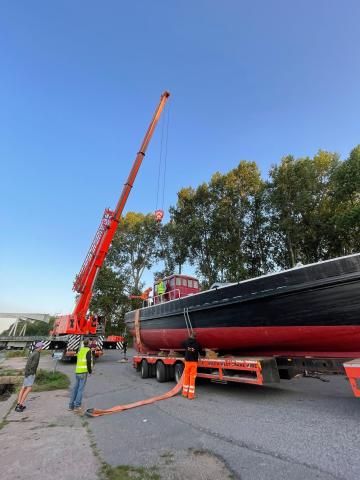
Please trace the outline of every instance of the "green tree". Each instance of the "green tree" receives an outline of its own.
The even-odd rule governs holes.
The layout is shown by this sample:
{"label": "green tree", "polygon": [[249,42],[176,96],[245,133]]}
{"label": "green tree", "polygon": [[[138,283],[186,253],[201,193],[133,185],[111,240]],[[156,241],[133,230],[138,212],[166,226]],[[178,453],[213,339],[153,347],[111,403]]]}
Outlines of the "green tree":
{"label": "green tree", "polygon": [[[43,321],[33,320],[25,322],[23,319],[18,322],[17,332],[19,333],[23,327],[26,322],[26,335],[33,336],[39,335],[40,336],[44,336],[48,335],[54,324],[55,317],[50,317],[49,323]],[[3,335],[7,335],[10,331],[13,325],[12,324],[9,328],[2,333]]]}
{"label": "green tree", "polygon": [[262,198],[263,185],[258,168],[254,162],[241,161],[237,167],[226,174],[215,173],[209,183],[203,183],[195,189],[191,188],[182,189],[178,194],[178,199],[176,207],[172,207],[170,211],[177,232],[181,232],[184,257],[186,252],[190,263],[195,266],[204,286],[208,286],[215,282],[237,281],[246,278],[251,274],[267,271],[265,239],[262,235],[264,213]]}
{"label": "green tree", "polygon": [[332,243],[332,253],[335,255],[347,254],[360,251],[360,144],[351,151],[349,158],[342,162],[339,166],[333,177],[332,211],[334,212],[332,219],[335,228]]}
{"label": "green tree", "polygon": [[152,214],[145,215],[140,213],[130,212],[121,220],[108,255],[108,261],[111,266],[122,278],[126,279],[126,285],[125,289],[128,294],[139,294],[143,286],[141,279],[145,270],[150,269],[158,259],[158,253],[157,246],[159,231],[158,226]]}
{"label": "green tree", "polygon": [[329,257],[330,253],[329,242],[328,242],[331,229],[331,219],[332,213],[331,208],[330,195],[332,188],[333,175],[339,165],[339,158],[337,154],[320,150],[312,159],[308,157],[297,159],[291,156],[284,157],[279,166],[273,166],[270,172],[269,193],[269,212],[273,237],[273,243],[279,245],[275,254],[276,263],[283,267],[294,267],[297,262],[308,263],[315,262]]}
{"label": "green tree", "polygon": [[123,319],[125,314],[130,308],[130,300],[126,294],[126,279],[122,277],[119,273],[112,269],[107,259],[104,265],[100,270],[95,283],[93,291],[93,295],[90,306],[90,311],[106,319],[106,334],[123,332],[124,328]]}
{"label": "green tree", "polygon": [[220,236],[221,245],[225,248],[220,256],[220,263],[222,270],[222,281],[237,281],[267,272],[269,268],[269,248],[264,205],[264,183],[261,178],[256,162],[241,161],[237,167],[226,174],[213,176],[211,184],[215,192],[215,228]]}
{"label": "green tree", "polygon": [[158,242],[158,259],[164,262],[164,268],[161,272],[157,272],[157,276],[168,276],[174,273],[182,274],[182,269],[189,256],[189,246],[187,240],[187,234],[172,217],[169,222],[160,227]]}
{"label": "green tree", "polygon": [[157,259],[157,244],[159,231],[153,215],[146,215],[139,213],[130,212],[120,220],[119,226],[111,246],[104,265],[100,270],[94,285],[93,296],[90,307],[91,311],[105,317],[107,321],[108,330],[122,332],[124,328],[123,320],[125,313],[131,309],[140,306],[141,302],[129,299],[129,295],[139,295],[143,287],[142,277],[145,270],[151,268]]}

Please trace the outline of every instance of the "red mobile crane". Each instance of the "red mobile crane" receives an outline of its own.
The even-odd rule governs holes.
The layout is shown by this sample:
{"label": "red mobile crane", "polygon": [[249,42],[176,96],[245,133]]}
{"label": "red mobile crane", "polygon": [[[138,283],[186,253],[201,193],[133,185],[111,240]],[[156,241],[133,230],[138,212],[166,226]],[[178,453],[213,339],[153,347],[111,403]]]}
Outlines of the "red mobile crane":
{"label": "red mobile crane", "polygon": [[[104,261],[116,231],[127,200],[150,141],[161,114],[170,95],[166,90],[161,96],[160,101],[149,126],[135,160],[118,202],[114,211],[105,209],[101,222],[81,269],[74,282],[73,290],[79,294],[72,314],[61,316],[55,320],[54,328],[51,334],[58,339],[63,336],[69,336],[66,346],[66,356],[72,356],[75,354],[79,347],[82,335],[89,335],[104,334],[104,325],[100,325],[97,315],[87,315],[90,302],[92,297],[93,287],[97,274]],[[98,340],[97,354],[102,355],[102,350],[103,336],[99,344]],[[117,338],[112,338],[113,343]]]}

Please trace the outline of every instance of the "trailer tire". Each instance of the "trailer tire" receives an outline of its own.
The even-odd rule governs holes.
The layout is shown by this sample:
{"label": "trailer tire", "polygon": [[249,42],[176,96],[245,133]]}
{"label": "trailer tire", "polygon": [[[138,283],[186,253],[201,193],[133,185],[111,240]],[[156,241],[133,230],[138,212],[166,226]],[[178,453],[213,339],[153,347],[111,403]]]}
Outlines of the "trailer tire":
{"label": "trailer tire", "polygon": [[141,375],[141,378],[145,379],[149,377],[149,365],[148,363],[144,358],[141,363],[141,367],[140,371]]}
{"label": "trailer tire", "polygon": [[176,363],[174,369],[174,376],[176,383],[179,383],[180,380],[184,370],[184,364],[182,363]]}
{"label": "trailer tire", "polygon": [[174,380],[175,376],[175,369],[174,365],[168,365],[166,366],[167,372],[167,381]]}
{"label": "trailer tire", "polygon": [[167,381],[167,371],[166,366],[162,361],[158,361],[156,364],[156,378],[159,383],[162,383]]}

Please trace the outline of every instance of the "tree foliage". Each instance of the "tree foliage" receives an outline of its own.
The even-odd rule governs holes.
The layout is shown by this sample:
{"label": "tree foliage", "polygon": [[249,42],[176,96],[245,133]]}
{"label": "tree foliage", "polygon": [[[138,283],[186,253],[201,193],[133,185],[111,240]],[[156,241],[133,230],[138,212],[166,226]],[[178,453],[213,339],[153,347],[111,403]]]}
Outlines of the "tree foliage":
{"label": "tree foliage", "polygon": [[105,317],[107,321],[107,332],[115,330],[120,331],[124,329],[123,319],[126,312],[132,308],[138,306],[139,302],[128,299],[131,294],[138,295],[143,287],[142,277],[145,270],[151,268],[158,257],[158,250],[157,246],[159,231],[153,215],[144,215],[140,213],[129,212],[125,217],[121,219],[116,233],[104,265],[100,270],[94,285],[93,296],[90,307],[91,311]]}
{"label": "tree foliage", "polygon": [[[47,322],[36,320],[30,320],[26,321],[22,320],[18,321],[17,333],[19,333],[26,323],[26,336],[44,336],[48,335],[50,331],[53,327],[55,317],[50,317],[49,323]],[[3,331],[1,335],[8,335],[10,331],[14,324],[12,324],[8,329]]]}
{"label": "tree foliage", "polygon": [[183,252],[187,252],[188,261],[194,265],[205,286],[210,286],[213,282],[237,281],[266,271],[268,267],[266,225],[263,221],[264,209],[263,210],[264,184],[261,178],[259,170],[254,162],[241,161],[237,167],[226,174],[215,173],[209,183],[204,183],[195,189],[191,188],[184,188],[178,194],[177,206],[170,208],[172,227],[172,231],[176,233],[180,245]]}
{"label": "tree foliage", "polygon": [[312,159],[308,157],[296,159],[291,156],[284,157],[279,166],[275,166],[270,170],[269,195],[271,215],[270,222],[279,247],[275,259],[276,263],[283,267],[294,267],[298,262],[309,263],[328,258],[331,250],[329,243],[333,226],[331,220],[332,215],[331,202],[331,193],[333,189],[334,175],[339,165],[339,159],[337,154],[323,151],[319,151]]}
{"label": "tree foliage", "polygon": [[159,232],[157,224],[153,214],[146,215],[139,213],[129,212],[120,222],[108,256],[108,262],[117,273],[124,279],[126,284],[125,291],[129,294],[138,294],[141,290],[143,285],[141,280],[145,269],[151,269],[157,259],[157,244]]}
{"label": "tree foliage", "polygon": [[349,158],[342,163],[334,174],[334,186],[332,206],[333,215],[332,218],[335,233],[333,254],[338,255],[350,253],[356,251],[360,251],[360,145],[359,145],[351,151]]}

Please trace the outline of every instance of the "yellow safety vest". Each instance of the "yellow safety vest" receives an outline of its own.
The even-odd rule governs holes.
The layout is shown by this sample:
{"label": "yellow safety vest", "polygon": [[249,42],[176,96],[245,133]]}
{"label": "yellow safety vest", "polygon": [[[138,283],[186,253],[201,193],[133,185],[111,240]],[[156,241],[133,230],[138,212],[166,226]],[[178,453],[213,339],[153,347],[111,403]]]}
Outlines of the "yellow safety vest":
{"label": "yellow safety vest", "polygon": [[165,291],[165,287],[164,282],[160,282],[157,286],[157,291],[158,295],[162,295]]}
{"label": "yellow safety vest", "polygon": [[86,356],[88,351],[90,351],[90,348],[86,347],[82,347],[79,351],[77,355],[77,361],[75,373],[77,374],[82,373],[88,373],[87,362]]}

